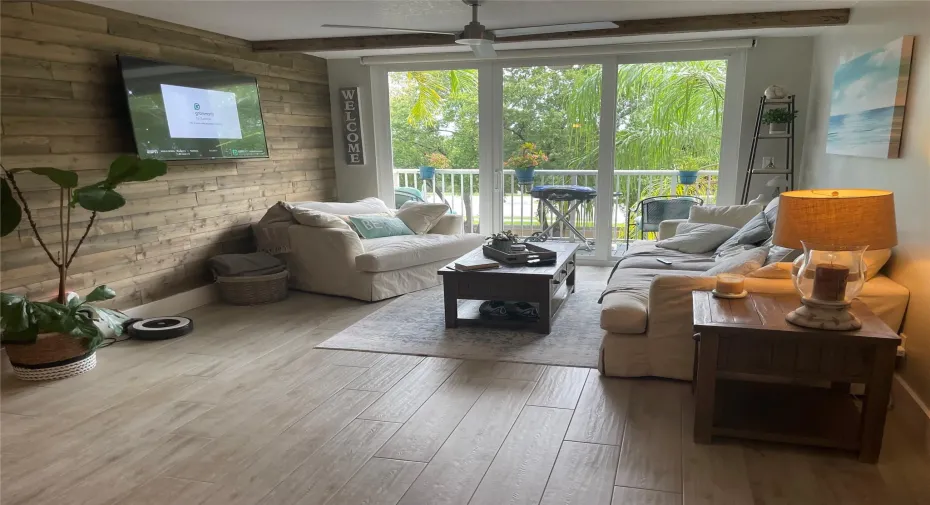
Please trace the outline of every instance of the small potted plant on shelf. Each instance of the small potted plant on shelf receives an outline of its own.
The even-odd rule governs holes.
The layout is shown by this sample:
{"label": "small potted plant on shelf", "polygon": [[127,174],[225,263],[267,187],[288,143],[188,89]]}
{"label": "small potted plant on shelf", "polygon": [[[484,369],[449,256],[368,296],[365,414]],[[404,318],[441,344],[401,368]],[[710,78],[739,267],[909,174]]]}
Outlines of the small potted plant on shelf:
{"label": "small potted plant on shelf", "polygon": [[420,166],[419,169],[419,174],[422,180],[433,180],[435,176],[435,169],[447,169],[451,167],[451,163],[447,156],[438,152],[434,152],[426,155],[426,165]]}
{"label": "small potted plant on shelf", "polygon": [[520,147],[517,153],[513,155],[505,161],[504,167],[513,169],[518,183],[522,186],[530,186],[534,183],[535,169],[543,162],[548,161],[547,155],[542,151],[537,149],[535,144],[530,142],[524,142]]}
{"label": "small potted plant on shelf", "polygon": [[[34,237],[58,272],[58,292],[55,300],[37,301],[20,294],[0,293],[0,329],[3,343],[16,375],[25,380],[59,379],[79,374],[93,368],[96,363],[95,350],[109,332],[120,336],[125,315],[117,311],[91,305],[115,297],[115,292],[106,286],[97,286],[84,298],[66,290],[68,270],[91,231],[98,214],[115,210],[123,206],[126,200],[115,190],[121,183],[148,181],[165,174],[167,170],[165,163],[155,160],[140,160],[134,156],[120,156],[111,164],[104,180],[78,188],[78,173],[46,167],[8,169],[0,165],[4,176],[0,181],[0,236],[6,236],[17,230],[24,213]],[[16,181],[16,174],[26,172],[46,177],[59,188],[59,226],[61,238],[60,250],[53,252],[42,238],[29,206]],[[77,207],[90,211],[89,220],[80,239],[72,246],[70,234],[73,210]]]}
{"label": "small potted plant on shelf", "polygon": [[788,130],[788,123],[793,122],[797,115],[798,111],[789,112],[788,108],[773,108],[765,111],[762,116],[762,124],[769,124],[769,133],[775,135],[786,134]]}
{"label": "small potted plant on shelf", "polygon": [[489,237],[491,247],[500,251],[509,253],[512,252],[512,248],[513,244],[517,243],[518,239],[510,230],[497,233]]}

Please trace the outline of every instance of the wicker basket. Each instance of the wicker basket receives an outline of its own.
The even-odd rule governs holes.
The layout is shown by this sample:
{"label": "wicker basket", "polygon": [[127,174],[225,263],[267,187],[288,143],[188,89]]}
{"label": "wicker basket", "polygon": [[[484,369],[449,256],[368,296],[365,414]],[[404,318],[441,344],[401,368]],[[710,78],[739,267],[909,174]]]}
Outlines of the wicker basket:
{"label": "wicker basket", "polygon": [[288,291],[288,272],[284,271],[279,273],[257,276],[227,277],[217,275],[217,281],[221,297],[225,302],[236,305],[255,305],[276,302],[286,298]]}
{"label": "wicker basket", "polygon": [[23,380],[46,380],[61,379],[77,375],[92,369],[96,366],[96,357],[95,352],[86,348],[81,340],[67,334],[57,333],[41,333],[34,344],[7,344],[5,347],[12,366],[17,377]]}

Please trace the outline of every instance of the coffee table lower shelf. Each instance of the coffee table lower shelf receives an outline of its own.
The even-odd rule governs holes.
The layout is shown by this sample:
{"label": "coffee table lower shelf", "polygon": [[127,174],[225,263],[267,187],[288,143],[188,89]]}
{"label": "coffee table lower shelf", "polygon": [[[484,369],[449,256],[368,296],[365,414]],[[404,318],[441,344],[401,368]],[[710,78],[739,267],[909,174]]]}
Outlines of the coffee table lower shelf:
{"label": "coffee table lower shelf", "polygon": [[853,450],[859,450],[859,432],[861,413],[852,397],[847,393],[832,389],[796,385],[727,380],[717,380],[712,435]]}

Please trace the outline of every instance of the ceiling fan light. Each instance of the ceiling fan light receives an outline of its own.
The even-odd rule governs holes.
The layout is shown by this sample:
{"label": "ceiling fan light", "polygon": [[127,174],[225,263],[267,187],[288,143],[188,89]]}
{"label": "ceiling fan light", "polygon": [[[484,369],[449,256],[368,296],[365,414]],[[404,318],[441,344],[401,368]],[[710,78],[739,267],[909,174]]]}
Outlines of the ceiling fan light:
{"label": "ceiling fan light", "polygon": [[477,38],[458,38],[455,42],[458,44],[470,46],[480,45],[486,41],[485,39]]}

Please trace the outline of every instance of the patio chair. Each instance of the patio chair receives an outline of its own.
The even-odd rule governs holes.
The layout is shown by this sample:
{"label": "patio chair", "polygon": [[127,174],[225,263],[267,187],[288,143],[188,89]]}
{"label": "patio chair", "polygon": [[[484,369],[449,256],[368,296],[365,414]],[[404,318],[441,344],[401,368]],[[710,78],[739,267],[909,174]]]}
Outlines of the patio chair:
{"label": "patio chair", "polygon": [[421,191],[415,188],[409,187],[396,187],[394,192],[395,198],[395,205],[396,209],[400,209],[403,204],[409,201],[426,202]]}
{"label": "patio chair", "polygon": [[645,239],[645,234],[657,232],[662,221],[674,219],[688,219],[690,212],[690,208],[695,205],[703,205],[703,199],[692,196],[680,196],[670,195],[663,196],[648,197],[637,202],[632,209],[628,209],[626,223],[627,229],[626,246],[629,247],[631,216],[631,212],[641,212],[640,216],[636,218],[636,222],[632,224],[641,230],[641,239]]}

